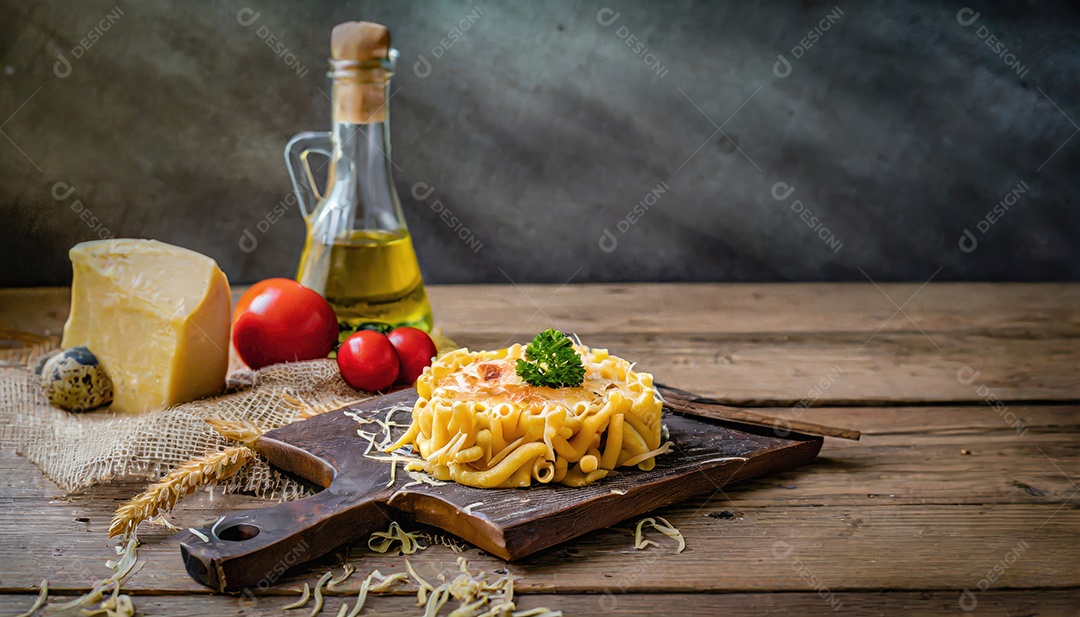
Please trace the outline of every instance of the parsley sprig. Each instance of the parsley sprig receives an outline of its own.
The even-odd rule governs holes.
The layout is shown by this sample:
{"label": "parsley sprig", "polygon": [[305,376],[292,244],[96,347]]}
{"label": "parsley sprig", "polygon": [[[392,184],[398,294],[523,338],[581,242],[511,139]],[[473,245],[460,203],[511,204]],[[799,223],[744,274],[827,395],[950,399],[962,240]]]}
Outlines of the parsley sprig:
{"label": "parsley sprig", "polygon": [[574,349],[572,342],[565,334],[557,330],[549,328],[536,336],[525,348],[525,359],[518,359],[515,372],[528,384],[539,387],[579,387],[584,381],[585,371],[581,357]]}

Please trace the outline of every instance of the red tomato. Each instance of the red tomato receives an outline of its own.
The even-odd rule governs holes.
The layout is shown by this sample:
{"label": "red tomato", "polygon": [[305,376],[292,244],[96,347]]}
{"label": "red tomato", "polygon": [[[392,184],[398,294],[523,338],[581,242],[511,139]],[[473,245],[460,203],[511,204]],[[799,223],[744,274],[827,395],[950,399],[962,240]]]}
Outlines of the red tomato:
{"label": "red tomato", "polygon": [[337,364],[345,381],[352,387],[369,392],[381,391],[390,387],[398,377],[399,363],[398,357],[389,339],[381,333],[373,330],[361,330],[348,337],[339,347],[337,353]]}
{"label": "red tomato", "polygon": [[236,350],[247,365],[255,370],[276,363],[326,358],[337,341],[338,325],[335,313],[327,301],[316,292],[290,279],[276,278],[262,281],[245,292],[238,303],[234,316],[232,338]]}
{"label": "red tomato", "polygon": [[396,351],[400,360],[399,383],[414,384],[425,368],[431,365],[434,357],[437,353],[437,349],[430,336],[421,330],[410,327],[399,327],[391,332],[388,337]]}
{"label": "red tomato", "polygon": [[301,285],[294,280],[283,278],[271,278],[256,283],[247,289],[238,302],[233,312],[233,325],[238,319],[247,309],[250,305],[252,300],[259,295],[265,290],[270,288],[279,287],[290,288],[294,285]]}

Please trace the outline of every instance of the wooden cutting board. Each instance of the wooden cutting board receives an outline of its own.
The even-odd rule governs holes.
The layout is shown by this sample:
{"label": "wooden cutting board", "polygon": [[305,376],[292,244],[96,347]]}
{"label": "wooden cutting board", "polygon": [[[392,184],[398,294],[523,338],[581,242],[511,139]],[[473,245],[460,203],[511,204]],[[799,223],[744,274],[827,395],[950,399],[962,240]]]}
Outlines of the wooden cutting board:
{"label": "wooden cutting board", "polygon": [[[399,463],[395,482],[390,485],[390,464],[362,456],[369,442],[357,435],[358,423],[345,412],[382,417],[392,405],[412,405],[418,396],[412,388],[274,430],[260,437],[254,447],[274,465],[325,488],[311,497],[264,508],[233,513],[198,531],[209,540],[187,531],[181,533],[181,551],[188,573],[197,581],[222,592],[267,586],[279,580],[288,568],[321,556],[345,543],[367,539],[372,532],[386,529],[392,520],[436,526],[504,559],[514,560],[587,533],[744,479],[783,472],[811,461],[821,449],[823,438],[794,434],[779,437],[770,429],[714,421],[677,413],[686,393],[672,392],[663,417],[676,450],[659,457],[653,471],[625,470],[587,486],[535,485],[527,489],[479,489],[456,484],[413,486],[387,502],[410,478]],[[406,424],[410,413],[398,411],[394,419]]]}

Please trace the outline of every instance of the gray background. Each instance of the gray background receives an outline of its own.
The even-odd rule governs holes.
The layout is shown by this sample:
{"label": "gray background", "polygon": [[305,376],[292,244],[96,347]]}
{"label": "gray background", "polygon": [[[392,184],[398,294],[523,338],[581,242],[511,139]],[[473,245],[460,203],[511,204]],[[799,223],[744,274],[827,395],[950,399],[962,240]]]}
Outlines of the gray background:
{"label": "gray background", "polygon": [[[70,279],[67,248],[99,234],[156,238],[213,255],[234,283],[294,273],[304,234],[302,217],[293,205],[264,232],[258,226],[291,191],[280,151],[294,132],[330,128],[326,60],[330,27],[343,20],[366,19],[388,24],[402,56],[391,105],[397,184],[428,282],[544,282],[630,280],[891,280],[1045,280],[1080,280],[1080,212],[1077,208],[1080,104],[1080,8],[1065,2],[971,4],[980,16],[969,26],[956,18],[964,3],[900,2],[707,3],[581,2],[169,2],[0,0],[0,252],[0,285],[65,285]],[[617,224],[661,181],[670,189],[623,234]],[[984,234],[976,225],[1021,181],[1029,188]],[[260,26],[273,33],[308,71],[301,77],[260,38]],[[463,222],[483,247],[475,251],[432,208],[435,199]],[[123,13],[80,58],[71,50],[117,7]],[[804,54],[791,51],[837,7],[844,13]],[[1022,77],[979,37],[980,27],[993,34],[1027,71]],[[836,237],[833,250],[792,208],[797,199]],[[625,41],[627,33],[642,41],[664,72],[662,78]],[[436,58],[432,48],[471,15],[468,31]],[[977,248],[967,253],[957,245],[966,228],[977,238]],[[609,253],[598,244],[606,228],[619,242]],[[421,53],[432,63],[423,79],[412,67]],[[412,197],[418,181],[435,189],[425,201]],[[795,189],[781,201],[772,196],[778,181]],[[247,7],[260,15],[247,27],[236,16]],[[791,64],[783,79],[773,70],[781,53]],[[240,248],[245,229],[258,241],[251,253]],[[64,78],[55,73],[60,54],[72,65]],[[79,218],[80,207],[92,211],[96,225]]]}

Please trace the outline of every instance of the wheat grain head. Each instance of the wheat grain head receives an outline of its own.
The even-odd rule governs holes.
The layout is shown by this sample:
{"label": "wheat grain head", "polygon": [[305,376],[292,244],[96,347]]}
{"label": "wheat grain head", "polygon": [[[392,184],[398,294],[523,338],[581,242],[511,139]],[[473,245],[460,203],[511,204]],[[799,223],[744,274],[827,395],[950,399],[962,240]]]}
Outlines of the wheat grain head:
{"label": "wheat grain head", "polygon": [[251,421],[245,420],[225,420],[212,418],[208,418],[204,420],[216,431],[221,435],[226,438],[243,444],[249,448],[253,448],[255,441],[265,432]]}
{"label": "wheat grain head", "polygon": [[188,462],[176,468],[159,481],[153,484],[144,492],[122,505],[115,511],[109,530],[109,537],[131,533],[143,521],[172,510],[178,500],[204,485],[228,479],[234,475],[257,455],[246,446],[233,446]]}

